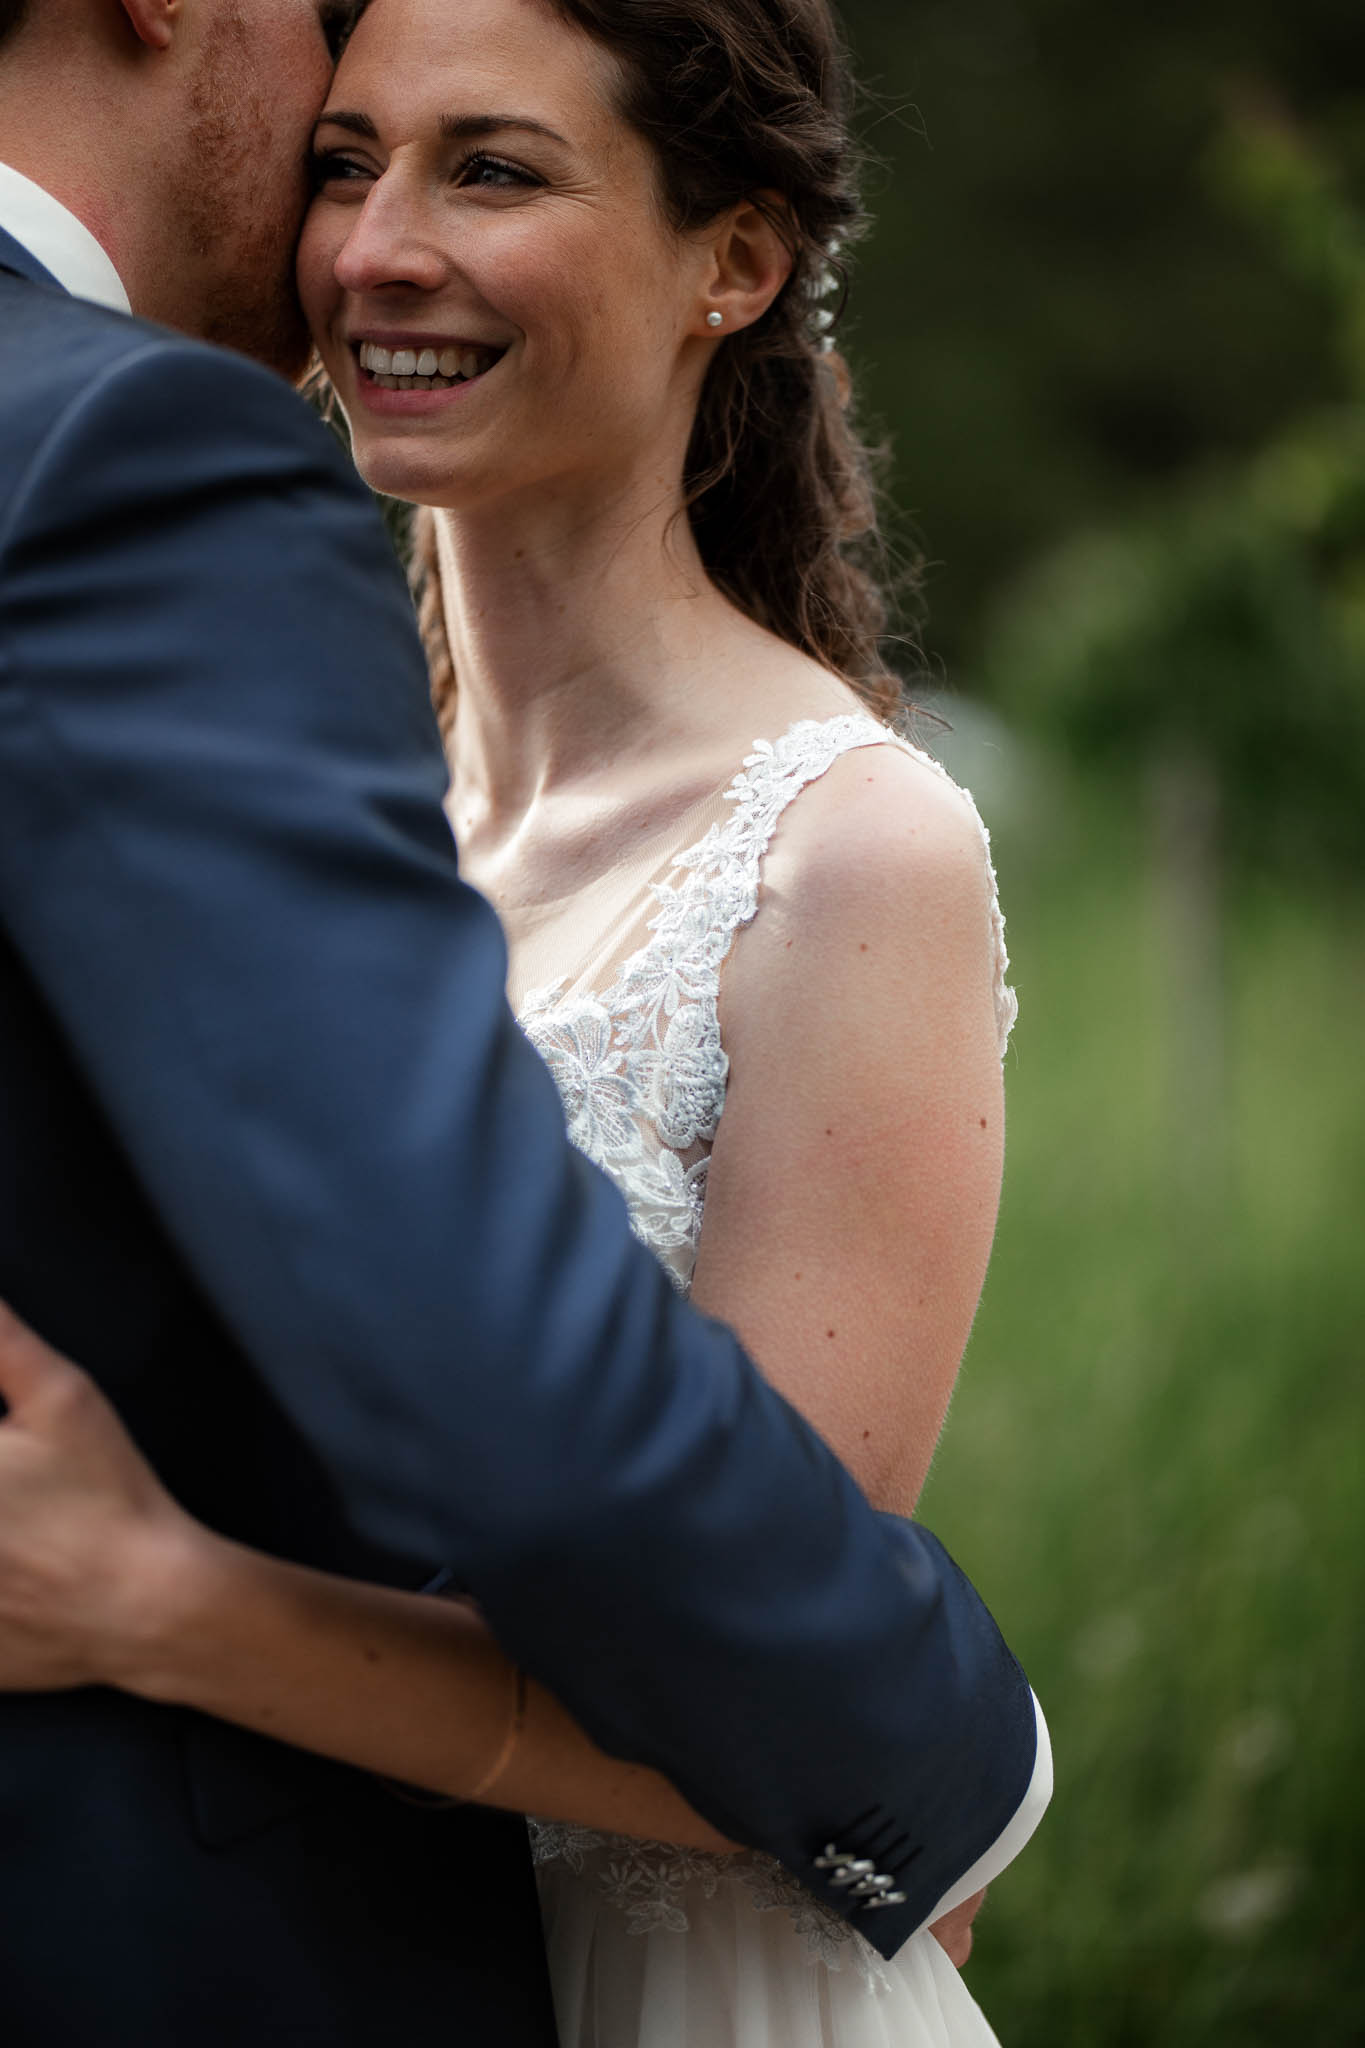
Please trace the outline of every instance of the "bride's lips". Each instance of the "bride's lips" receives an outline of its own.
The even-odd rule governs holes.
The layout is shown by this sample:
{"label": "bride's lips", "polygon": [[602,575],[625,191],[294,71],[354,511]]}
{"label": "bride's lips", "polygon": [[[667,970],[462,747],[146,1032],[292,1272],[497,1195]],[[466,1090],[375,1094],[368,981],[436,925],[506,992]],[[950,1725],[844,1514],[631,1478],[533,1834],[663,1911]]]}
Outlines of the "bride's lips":
{"label": "bride's lips", "polygon": [[505,345],[493,345],[453,336],[379,331],[351,336],[348,343],[355,363],[354,383],[358,400],[369,412],[391,416],[425,415],[467,398],[497,365],[507,351]]}

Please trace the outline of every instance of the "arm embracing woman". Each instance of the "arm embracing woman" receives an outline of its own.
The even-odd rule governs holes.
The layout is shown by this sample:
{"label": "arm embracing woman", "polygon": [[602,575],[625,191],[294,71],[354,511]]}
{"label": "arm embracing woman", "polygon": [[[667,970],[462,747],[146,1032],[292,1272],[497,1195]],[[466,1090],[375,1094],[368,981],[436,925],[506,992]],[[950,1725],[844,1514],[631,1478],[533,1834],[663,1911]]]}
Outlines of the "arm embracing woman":
{"label": "arm embracing woman", "polygon": [[[605,1756],[543,1687],[522,1680],[471,1606],[344,1581],[266,1557],[219,1537],[181,1510],[137,1452],[111,1406],[86,1374],[43,1342],[0,1302],[0,1397],[9,1411],[0,1425],[0,1691],[43,1691],[102,1684],[200,1709],[261,1733],[439,1794],[722,1853],[732,1849],[659,1774]],[[983,1891],[938,1922],[933,1931],[957,1968],[967,1963]]]}
{"label": "arm embracing woman", "polygon": [[260,1733],[442,1795],[716,1851],[731,1847],[660,1776],[598,1751],[551,1695],[520,1677],[471,1605],[337,1579],[254,1552],[218,1536],[182,1511],[144,1462],[109,1403],[84,1372],[52,1350],[0,1304],[0,1394],[9,1410],[0,1430],[0,1690],[46,1691],[96,1684],[200,1709]]}

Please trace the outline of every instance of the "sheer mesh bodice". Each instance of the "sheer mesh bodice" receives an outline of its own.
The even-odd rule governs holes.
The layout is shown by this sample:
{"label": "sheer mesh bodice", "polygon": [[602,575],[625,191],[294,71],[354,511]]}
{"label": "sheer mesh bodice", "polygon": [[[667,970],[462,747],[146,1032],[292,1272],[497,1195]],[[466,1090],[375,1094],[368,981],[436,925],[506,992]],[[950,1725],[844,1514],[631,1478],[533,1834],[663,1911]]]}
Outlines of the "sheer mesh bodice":
{"label": "sheer mesh bodice", "polygon": [[[523,996],[519,1019],[552,1071],[564,1102],[572,1141],[616,1181],[628,1203],[634,1228],[684,1289],[690,1281],[701,1227],[707,1164],[724,1103],[729,1063],[721,1041],[718,1004],[721,968],[738,930],[756,915],[764,857],[786,806],[845,752],[870,745],[896,745],[946,781],[941,766],[866,714],[797,723],[776,743],[759,741],[715,809],[721,813],[699,840],[672,854],[591,937],[587,962]],[[1004,928],[991,871],[996,1020],[1002,1057],[1017,1005],[1006,983]],[[989,837],[981,825],[983,857],[990,868]]]}
{"label": "sheer mesh bodice", "polygon": [[[894,745],[947,781],[940,765],[866,714],[851,713],[823,721],[800,721],[776,742],[758,741],[728,790],[684,821],[702,835],[599,899],[578,964],[522,997],[519,1018],[558,1082],[574,1143],[613,1178],[626,1198],[635,1231],[663,1262],[682,1291],[690,1287],[703,1216],[708,1160],[725,1099],[729,1066],[719,1022],[720,971],[737,933],[757,912],[764,858],[786,807],[847,751],[874,745]],[[683,1934],[741,1894],[743,1914],[780,1907],[807,1959],[852,1975],[865,1989],[889,1987],[888,1968],[870,1945],[805,1892],[779,1865],[759,1856],[723,1858],[563,1826],[531,1823],[543,1898],[558,1893],[559,1937],[547,1922],[552,1958],[567,1956],[563,1970],[580,1967],[587,1907],[612,1914],[631,1935]],[[990,875],[996,1023],[1002,1057],[1016,1012],[987,836],[981,825],[982,855]],[[556,1991],[565,2035],[587,2041],[578,2004],[557,1973]],[[612,1972],[615,1997],[623,1967],[619,1956]],[[664,2038],[653,2021],[639,2038]],[[572,1939],[563,1924],[578,1915]]]}

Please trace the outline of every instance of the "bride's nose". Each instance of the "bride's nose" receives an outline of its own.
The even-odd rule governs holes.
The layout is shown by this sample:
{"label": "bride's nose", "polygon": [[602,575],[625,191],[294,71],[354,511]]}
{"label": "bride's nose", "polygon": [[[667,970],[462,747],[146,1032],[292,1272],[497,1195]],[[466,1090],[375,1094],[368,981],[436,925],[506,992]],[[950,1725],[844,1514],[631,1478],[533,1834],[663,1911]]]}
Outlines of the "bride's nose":
{"label": "bride's nose", "polygon": [[371,292],[400,284],[423,290],[436,290],[449,275],[449,260],[436,237],[433,223],[412,189],[380,177],[369,192],[349,235],[335,258],[334,271],[338,284],[351,293]]}

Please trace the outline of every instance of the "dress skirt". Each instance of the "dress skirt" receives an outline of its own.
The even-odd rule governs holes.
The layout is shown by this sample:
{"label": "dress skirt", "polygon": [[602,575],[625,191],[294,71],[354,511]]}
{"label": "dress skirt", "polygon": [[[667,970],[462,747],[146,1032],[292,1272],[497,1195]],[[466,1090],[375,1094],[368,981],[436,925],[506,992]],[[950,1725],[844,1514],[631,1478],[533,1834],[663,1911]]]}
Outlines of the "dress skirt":
{"label": "dress skirt", "polygon": [[996,2037],[945,1951],[927,1930],[916,1934],[889,1963],[766,1858],[726,1859],[569,1830],[537,1828],[537,1874],[561,2048],[1000,2048]]}

